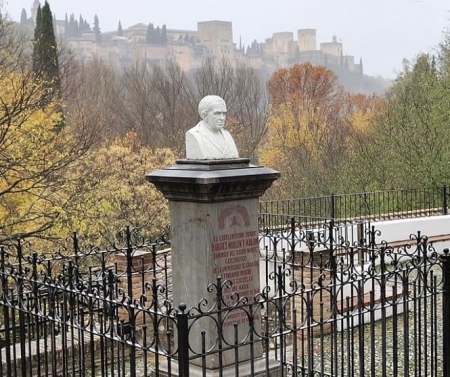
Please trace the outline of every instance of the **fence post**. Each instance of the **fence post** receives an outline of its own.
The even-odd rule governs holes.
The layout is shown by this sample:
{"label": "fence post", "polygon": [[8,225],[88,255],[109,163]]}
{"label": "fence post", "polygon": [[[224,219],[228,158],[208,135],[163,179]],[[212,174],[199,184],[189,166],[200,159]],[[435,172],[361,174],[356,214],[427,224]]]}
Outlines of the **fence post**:
{"label": "fence post", "polygon": [[335,220],[335,194],[331,194],[331,219]]}
{"label": "fence post", "polygon": [[447,193],[446,186],[443,186],[441,190],[442,194],[442,200],[443,214],[446,215],[448,214],[447,205]]}
{"label": "fence post", "polygon": [[188,315],[189,314],[185,313],[186,308],[186,304],[181,303],[179,306],[180,312],[177,313],[178,340],[178,363],[179,377],[189,377],[189,342]]}
{"label": "fence post", "polygon": [[0,266],[1,274],[1,287],[0,304],[6,303],[3,305],[3,321],[5,333],[5,340],[6,368],[6,376],[12,376],[12,364],[11,347],[12,341],[10,337],[10,325],[9,308],[6,304],[8,300],[8,292],[11,291],[11,297],[12,295],[12,290],[9,289],[8,284],[8,280],[6,267],[5,260],[5,255],[6,253],[2,245],[0,248],[0,258],[1,262]]}
{"label": "fence post", "polygon": [[[21,368],[21,375],[26,377],[27,373],[26,343],[26,333],[25,314],[21,309],[18,314],[19,314],[19,322],[20,354],[21,359],[20,364]],[[26,284],[26,272],[22,265],[22,261],[24,260],[21,240],[19,239],[17,242],[17,256],[19,261],[18,282],[17,304],[21,308],[24,304],[24,284]],[[29,326],[28,332],[31,333]]]}
{"label": "fence post", "polygon": [[[126,228],[126,257],[127,265],[126,269],[127,287],[127,292],[129,299],[129,304],[126,308],[129,315],[128,319],[130,326],[130,340],[132,344],[129,355],[130,363],[130,367],[131,377],[136,377],[136,320],[134,307],[133,302],[133,291],[132,287],[133,279],[133,248],[131,231],[129,225]],[[110,290],[111,300],[111,305],[113,305],[114,293],[113,284],[113,274],[111,270],[109,270],[109,281],[111,284]]]}
{"label": "fence post", "polygon": [[443,340],[443,377],[450,377],[450,345],[448,341],[450,338],[450,258],[449,249],[445,248],[444,251],[444,255],[441,256],[442,264],[444,285],[443,294],[443,332],[442,336]]}

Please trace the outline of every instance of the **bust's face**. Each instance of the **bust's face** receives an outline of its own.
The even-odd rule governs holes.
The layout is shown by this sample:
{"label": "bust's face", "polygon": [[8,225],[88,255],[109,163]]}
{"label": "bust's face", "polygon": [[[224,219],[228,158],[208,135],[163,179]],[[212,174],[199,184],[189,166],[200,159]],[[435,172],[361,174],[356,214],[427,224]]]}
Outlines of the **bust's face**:
{"label": "bust's face", "polygon": [[217,102],[212,104],[210,109],[207,113],[203,120],[209,129],[213,131],[218,131],[224,127],[227,113],[226,107],[225,103]]}

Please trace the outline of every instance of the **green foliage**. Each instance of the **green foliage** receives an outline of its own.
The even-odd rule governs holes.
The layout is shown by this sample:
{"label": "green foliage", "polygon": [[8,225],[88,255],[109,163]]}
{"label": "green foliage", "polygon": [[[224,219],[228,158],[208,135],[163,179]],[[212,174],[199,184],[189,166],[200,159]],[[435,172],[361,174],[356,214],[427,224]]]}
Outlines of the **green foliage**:
{"label": "green foliage", "polygon": [[161,29],[159,26],[155,29],[153,24],[149,23],[147,30],[146,39],[146,43],[149,44],[166,44],[168,39],[166,25],[164,24]]}
{"label": "green foliage", "polygon": [[[272,101],[270,109],[269,135],[260,152],[262,162],[281,171],[283,177],[274,185],[279,197],[297,197],[337,193],[420,187],[434,187],[448,184],[450,177],[450,113],[450,34],[447,33],[436,55],[421,54],[413,61],[405,61],[403,70],[383,97],[356,95],[321,97],[316,83],[326,83],[330,73],[316,68],[300,70],[298,65],[274,73],[269,81],[269,89]],[[327,108],[333,117],[319,117]],[[316,118],[322,121],[317,124]]]}
{"label": "green foliage", "polygon": [[95,42],[99,43],[100,42],[102,41],[101,30],[99,26],[99,20],[97,15],[95,15],[94,18],[94,25],[93,29],[95,36]]}
{"label": "green foliage", "polygon": [[166,25],[164,24],[161,29],[160,43],[162,44],[166,44],[168,39],[167,36],[167,32]]}
{"label": "green foliage", "polygon": [[37,78],[42,80],[47,83],[48,87],[58,90],[60,86],[60,76],[57,49],[57,45],[54,31],[52,14],[48,2],[46,1],[42,9],[38,7],[34,37],[33,56],[33,70]]}
{"label": "green foliage", "polygon": [[83,18],[81,14],[80,14],[78,22],[75,18],[74,14],[73,13],[70,15],[70,19],[67,18],[67,14],[66,13],[64,26],[65,28],[64,33],[64,37],[67,38],[81,38],[84,31],[90,31],[90,27],[89,23],[85,20]]}
{"label": "green foliage", "polygon": [[149,23],[148,28],[147,26],[146,43],[148,44],[152,44],[153,42],[154,27],[152,23]]}
{"label": "green foliage", "polygon": [[373,155],[377,150],[384,152],[378,154],[377,160],[384,168],[383,175],[374,177],[385,186],[398,187],[436,186],[447,184],[450,177],[450,131],[448,127],[450,116],[449,112],[450,90],[445,72],[450,64],[450,60],[442,60],[431,55],[423,54],[418,57],[414,63],[405,62],[404,69],[387,95],[387,106],[377,117],[373,130]]}
{"label": "green foliage", "polygon": [[52,230],[52,234],[58,238],[74,230],[82,233],[95,243],[96,237],[113,239],[118,230],[127,226],[140,229],[143,234],[150,238],[154,238],[163,232],[169,221],[167,202],[159,191],[145,180],[145,174],[172,165],[175,161],[174,154],[168,149],[160,149],[152,150],[143,146],[133,131],[121,138],[116,139],[112,143],[90,151],[83,160],[79,160],[78,168],[71,172],[84,178],[72,181],[74,185],[73,192],[78,191],[79,193],[72,203],[72,211],[64,213],[59,217],[58,222]]}
{"label": "green foliage", "polygon": [[20,23],[23,27],[24,26],[28,24],[28,19],[27,14],[25,9],[22,9],[20,21]]}
{"label": "green foliage", "polygon": [[38,42],[41,37],[42,10],[41,9],[40,4],[39,6],[36,15],[36,23],[34,33],[34,40],[33,59],[34,70],[35,72],[38,68],[37,66],[41,59],[40,55],[41,51],[38,47]]}

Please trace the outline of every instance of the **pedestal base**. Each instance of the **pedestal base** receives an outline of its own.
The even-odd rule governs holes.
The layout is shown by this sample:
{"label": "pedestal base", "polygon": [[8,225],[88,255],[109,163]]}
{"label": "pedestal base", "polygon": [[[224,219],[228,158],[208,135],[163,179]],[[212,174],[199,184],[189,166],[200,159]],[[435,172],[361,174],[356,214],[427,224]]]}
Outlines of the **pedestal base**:
{"label": "pedestal base", "polygon": [[[185,336],[192,354],[202,354],[205,348],[209,352],[205,359],[206,375],[201,367],[190,364],[190,376],[236,376],[236,367],[239,368],[239,376],[270,376],[277,377],[282,374],[277,360],[264,358],[261,344],[251,352],[248,346],[240,347],[238,351],[239,362],[237,367],[233,348],[222,352],[222,371],[218,369],[218,349],[217,340],[220,335],[224,344],[245,343],[252,335],[261,334],[261,321],[259,308],[256,304],[235,306],[238,299],[252,303],[255,295],[260,292],[259,266],[260,248],[258,234],[258,218],[259,198],[279,176],[278,171],[250,164],[249,158],[228,160],[179,160],[175,166],[149,174],[145,178],[157,187],[169,201],[171,223],[173,290],[173,302],[176,307],[183,302],[187,308],[197,308],[195,317],[189,318],[189,334]],[[177,376],[177,363],[173,359],[158,376]]]}
{"label": "pedestal base", "polygon": [[[249,360],[244,362],[240,362],[238,368],[238,375],[241,377],[280,377],[286,373],[282,374],[282,367],[281,363],[273,358],[269,358],[268,361],[264,356],[253,360]],[[200,367],[196,365],[190,365],[189,370],[189,377],[201,377],[205,376],[210,377],[219,377],[220,374],[219,369],[205,369],[205,371]],[[160,367],[158,375],[154,372],[152,372],[151,377],[179,377],[178,366],[177,361],[172,361],[170,375],[168,372],[168,367],[167,363],[163,363]],[[223,377],[235,377],[237,374],[235,365],[230,365],[226,367],[223,367],[221,371]],[[252,371],[252,365],[253,367],[253,374]]]}

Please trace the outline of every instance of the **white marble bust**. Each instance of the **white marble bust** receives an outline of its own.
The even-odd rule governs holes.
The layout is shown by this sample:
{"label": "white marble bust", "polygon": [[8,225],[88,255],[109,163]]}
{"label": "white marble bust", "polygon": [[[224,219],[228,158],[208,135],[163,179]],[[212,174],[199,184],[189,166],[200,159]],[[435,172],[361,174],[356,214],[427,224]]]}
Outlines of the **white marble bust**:
{"label": "white marble bust", "polygon": [[194,127],[186,132],[186,158],[195,160],[212,159],[231,159],[238,158],[238,152],[234,140],[228,131],[224,129],[227,111],[225,102],[221,97],[214,95],[208,95],[201,100],[198,107],[199,114],[202,120]]}

